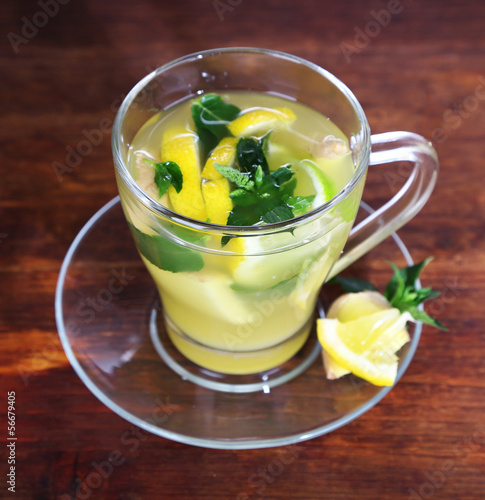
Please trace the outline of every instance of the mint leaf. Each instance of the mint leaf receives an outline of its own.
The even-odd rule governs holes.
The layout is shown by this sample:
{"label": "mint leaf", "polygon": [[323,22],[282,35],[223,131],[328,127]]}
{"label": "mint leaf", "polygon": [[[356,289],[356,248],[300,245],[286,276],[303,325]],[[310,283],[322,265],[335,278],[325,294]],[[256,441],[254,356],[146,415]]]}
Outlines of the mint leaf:
{"label": "mint leaf", "polygon": [[283,200],[275,198],[269,198],[258,204],[255,210],[261,220],[267,223],[275,223],[291,219],[294,217],[293,213],[291,209]]}
{"label": "mint leaf", "polygon": [[[428,299],[439,296],[440,292],[432,290],[431,287],[416,289],[415,285],[423,268],[434,258],[430,257],[419,263],[411,266],[400,269],[393,263],[389,262],[394,271],[392,278],[387,285],[383,296],[388,300],[392,307],[398,308],[401,313],[405,312],[409,312],[415,320],[425,323],[443,330],[448,330],[439,322],[417,307]],[[345,291],[352,293],[368,290],[376,290],[372,284],[366,281],[357,279],[334,277],[329,283],[336,282],[340,284]]]}
{"label": "mint leaf", "polygon": [[192,103],[191,112],[198,136],[205,150],[206,154],[214,148],[223,138],[231,135],[226,125],[234,120],[240,112],[240,109],[236,106],[225,102],[222,97],[215,94],[207,94]]}
{"label": "mint leaf", "polygon": [[426,288],[422,288],[418,290],[416,290],[417,298],[419,302],[423,302],[425,300],[437,297],[440,295],[440,292],[432,290],[430,286]]}
{"label": "mint leaf", "polygon": [[259,166],[265,175],[269,173],[269,167],[265,155],[263,147],[266,141],[246,137],[248,138],[242,138],[237,142],[236,152],[238,163],[242,171],[248,172],[254,176]]}
{"label": "mint leaf", "polygon": [[394,273],[385,290],[384,295],[391,304],[399,300],[399,298],[403,295],[406,285],[403,272],[402,274],[394,263],[390,262],[390,264],[394,271]]}
{"label": "mint leaf", "polygon": [[154,181],[158,188],[158,195],[160,199],[167,191],[170,185],[173,185],[176,191],[178,192],[182,189],[183,181],[183,176],[179,166],[174,162],[170,161],[159,163],[157,163],[149,159],[145,159],[145,161],[153,165],[155,170]]}
{"label": "mint leaf", "polygon": [[285,165],[266,175],[262,181],[259,191],[268,193],[272,194],[276,194],[284,184],[291,180],[295,173],[291,170],[289,165]]}
{"label": "mint leaf", "polygon": [[423,311],[414,306],[410,306],[400,312],[408,311],[414,319],[435,327],[445,331],[448,329],[434,318],[433,318]]}
{"label": "mint leaf", "polygon": [[260,144],[264,154],[267,152],[269,141],[269,139],[272,133],[272,130],[269,130],[265,135],[258,139],[259,144]]}
{"label": "mint leaf", "polygon": [[254,175],[254,181],[257,189],[260,189],[262,185],[264,178],[265,175],[261,166],[258,166]]}
{"label": "mint leaf", "polygon": [[176,162],[170,161],[165,162],[165,166],[171,176],[171,183],[178,194],[181,190],[183,185],[183,175],[180,168]]}
{"label": "mint leaf", "polygon": [[[284,221],[294,217],[293,207],[286,202],[291,198],[296,185],[296,180],[289,164],[284,165],[270,173],[264,150],[268,141],[269,133],[261,139],[244,138],[239,139],[236,147],[237,159],[237,165],[240,169],[218,164],[214,165],[215,169],[237,188],[229,194],[234,205],[227,221],[227,225],[253,225],[259,223],[274,223]],[[313,197],[297,197],[292,200],[301,214],[311,203]],[[223,245],[227,243],[227,238],[222,238]]]}
{"label": "mint leaf", "polygon": [[284,199],[290,197],[292,197],[297,184],[297,180],[296,178],[292,178],[289,182],[287,182],[282,186],[279,189],[279,195]]}
{"label": "mint leaf", "polygon": [[414,286],[415,282],[419,277],[423,269],[427,264],[433,260],[433,257],[428,257],[428,258],[419,263],[412,266],[407,267],[403,268],[399,271],[403,276],[407,286]]}
{"label": "mint leaf", "polygon": [[390,263],[390,264],[394,271],[394,275],[385,290],[384,295],[389,301],[392,304],[401,300],[406,290],[415,290],[415,283],[423,269],[429,262],[433,260],[433,257],[430,257],[415,265],[399,269],[397,267],[394,263]]}
{"label": "mint leaf", "polygon": [[230,193],[230,197],[234,205],[238,205],[247,207],[258,203],[259,199],[257,195],[243,189],[238,189]]}
{"label": "mint leaf", "polygon": [[238,187],[247,190],[252,190],[254,186],[254,182],[251,177],[248,173],[243,173],[236,169],[232,167],[225,165],[215,163],[214,167],[217,171],[227,179]]}
{"label": "mint leaf", "polygon": [[201,270],[204,266],[204,262],[200,253],[187,248],[173,242],[159,235],[148,235],[139,230],[132,224],[128,223],[131,232],[135,241],[138,250],[147,260],[160,269],[175,273],[180,272],[196,272]]}
{"label": "mint leaf", "polygon": [[171,184],[172,177],[168,170],[161,164],[155,164],[155,172],[154,181],[158,188],[158,197],[160,198],[166,193],[168,189]]}
{"label": "mint leaf", "polygon": [[285,183],[292,179],[295,173],[291,169],[291,164],[287,164],[280,167],[276,170],[272,172],[265,177],[265,180],[269,178],[274,182],[274,187],[280,187]]}
{"label": "mint leaf", "polygon": [[295,216],[302,215],[307,212],[311,208],[313,201],[315,197],[314,195],[306,196],[290,196],[288,195],[282,198],[292,210]]}
{"label": "mint leaf", "polygon": [[260,218],[254,211],[249,208],[242,206],[236,205],[229,214],[227,222],[227,225],[234,226],[251,226],[259,222],[260,222]]}
{"label": "mint leaf", "polygon": [[390,263],[394,271],[394,275],[388,284],[384,293],[384,295],[393,306],[401,310],[408,310],[409,307],[416,306],[428,299],[439,296],[439,292],[433,291],[430,287],[417,290],[414,285],[418,279],[420,274],[423,269],[432,259],[431,257],[419,263],[399,270],[395,264]]}

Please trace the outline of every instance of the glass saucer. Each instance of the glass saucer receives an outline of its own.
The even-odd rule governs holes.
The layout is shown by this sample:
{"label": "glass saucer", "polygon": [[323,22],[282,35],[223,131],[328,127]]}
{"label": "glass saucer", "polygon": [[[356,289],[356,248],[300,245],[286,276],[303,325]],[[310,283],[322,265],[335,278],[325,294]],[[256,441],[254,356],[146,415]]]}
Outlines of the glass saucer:
{"label": "glass saucer", "polygon": [[[73,368],[90,391],[105,405],[126,420],[147,431],[168,439],[202,447],[226,449],[249,449],[292,444],[330,432],[352,421],[376,405],[392,388],[376,387],[351,375],[335,380],[327,380],[320,355],[311,355],[301,371],[292,378],[276,385],[264,385],[249,392],[228,392],[196,383],[185,373],[166,363],[150,329],[159,306],[157,291],[136,250],[117,196],[93,216],[76,237],[66,256],[61,269],[56,292],[56,320],[63,347]],[[353,275],[373,280],[376,268],[372,263],[393,260],[398,264],[411,265],[414,261],[398,236],[394,234],[352,267]],[[402,376],[413,356],[418,345],[422,324],[410,325],[411,342],[401,350],[398,379]],[[324,306],[330,299],[327,285],[321,295]],[[372,210],[362,203],[367,212]]]}

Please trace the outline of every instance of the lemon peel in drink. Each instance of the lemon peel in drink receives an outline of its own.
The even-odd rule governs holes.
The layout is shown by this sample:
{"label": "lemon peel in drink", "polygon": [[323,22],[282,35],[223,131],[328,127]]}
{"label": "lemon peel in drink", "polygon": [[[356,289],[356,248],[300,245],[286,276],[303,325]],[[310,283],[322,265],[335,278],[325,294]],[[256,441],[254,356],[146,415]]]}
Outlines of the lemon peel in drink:
{"label": "lemon peel in drink", "polygon": [[412,316],[408,312],[402,313],[396,308],[392,307],[385,297],[375,291],[366,291],[361,293],[343,295],[331,306],[327,318],[317,320],[317,333],[324,352],[324,362],[328,378],[338,378],[351,372],[377,386],[392,386],[396,380],[398,365],[398,358],[395,354],[411,339],[405,327],[407,321],[412,320]]}
{"label": "lemon peel in drink", "polygon": [[240,115],[226,126],[232,134],[239,137],[244,136],[256,136],[266,134],[269,130],[286,127],[297,118],[291,109],[284,107],[276,108],[250,108],[242,112]]}
{"label": "lemon peel in drink", "polygon": [[228,137],[223,139],[212,152],[206,162],[201,174],[202,180],[202,193],[205,203],[208,218],[211,223],[216,224],[225,225],[227,221],[228,215],[233,208],[233,204],[230,198],[230,186],[229,181],[214,168],[215,164],[231,166],[235,163],[237,138],[232,137]]}
{"label": "lemon peel in drink", "polygon": [[184,216],[203,221],[207,221],[207,213],[201,189],[201,180],[198,141],[197,135],[181,127],[175,127],[168,130],[163,134],[161,148],[161,158],[162,162],[170,161],[176,163],[179,167],[182,173],[183,179],[183,189],[178,193],[172,185],[168,190],[169,198],[174,211]]}

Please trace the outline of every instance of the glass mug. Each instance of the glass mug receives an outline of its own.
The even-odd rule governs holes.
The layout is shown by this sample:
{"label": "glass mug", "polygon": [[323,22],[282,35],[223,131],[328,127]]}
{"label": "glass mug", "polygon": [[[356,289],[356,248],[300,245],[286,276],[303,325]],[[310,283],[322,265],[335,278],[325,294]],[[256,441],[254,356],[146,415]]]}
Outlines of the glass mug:
{"label": "glass mug", "polygon": [[[371,136],[368,123],[362,108],[350,90],[334,76],[318,66],[300,58],[276,51],[253,48],[223,48],[191,54],[164,65],[141,80],[126,97],[119,110],[113,127],[112,144],[117,182],[122,206],[138,250],[158,289],[162,303],[163,319],[154,321],[155,344],[160,346],[161,329],[165,331],[183,361],[175,361],[162,347],[162,356],[176,370],[183,374],[189,364],[198,377],[232,381],[241,376],[255,375],[257,380],[268,381],[275,377],[290,378],[303,369],[319,350],[315,339],[311,354],[299,356],[312,329],[319,290],[325,281],[338,273],[411,219],[423,206],[432,192],[438,173],[437,156],[430,143],[420,136],[407,132],[392,132]],[[352,178],[330,201],[304,215],[283,222],[247,227],[222,226],[194,220],[169,210],[152,199],[137,185],[126,166],[130,145],[140,128],[159,111],[183,100],[195,98],[205,93],[223,93],[229,91],[247,91],[280,95],[308,106],[328,117],[348,138],[355,168]],[[389,202],[352,229],[361,198],[368,166],[396,161],[411,161],[414,167],[405,185]],[[237,238],[240,245],[221,245],[222,237]]]}

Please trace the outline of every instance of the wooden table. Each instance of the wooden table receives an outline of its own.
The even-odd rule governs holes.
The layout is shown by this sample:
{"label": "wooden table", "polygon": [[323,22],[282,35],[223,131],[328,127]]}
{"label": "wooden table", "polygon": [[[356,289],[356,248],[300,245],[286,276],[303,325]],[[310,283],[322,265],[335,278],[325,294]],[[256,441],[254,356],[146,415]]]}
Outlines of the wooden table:
{"label": "wooden table", "polygon": [[[257,499],[485,499],[485,272],[484,215],[485,3],[468,0],[333,2],[274,0],[263,2],[233,0],[170,2],[60,1],[23,2],[4,0],[1,10],[1,134],[0,227],[2,434],[7,438],[7,394],[16,391],[16,494],[9,492],[4,478],[10,467],[3,447],[1,497],[25,499]],[[293,53],[320,64],[351,87],[366,111],[373,133],[407,129],[432,139],[442,162],[435,193],[421,213],[399,232],[416,262],[434,254],[435,259],[423,273],[423,283],[443,293],[427,306],[450,330],[446,333],[425,326],[417,353],[401,381],[379,404],[353,422],[326,435],[288,447],[238,451],[204,449],[174,442],[137,430],[98,401],[76,376],[61,347],[54,318],[54,293],[59,270],[70,243],[91,215],[117,194],[111,161],[110,128],[121,98],[148,71],[176,57],[209,47],[246,45],[266,47]],[[364,198],[377,205],[390,194],[380,174],[371,172]],[[81,147],[85,151],[71,170],[59,173],[55,162],[65,165],[72,150]],[[92,464],[103,464],[111,457],[117,462],[97,484]],[[385,278],[389,271],[385,262],[366,259],[360,268],[370,265]],[[120,435],[132,431],[137,447],[121,448]]]}

